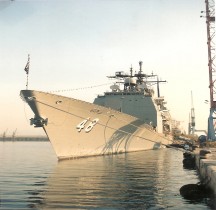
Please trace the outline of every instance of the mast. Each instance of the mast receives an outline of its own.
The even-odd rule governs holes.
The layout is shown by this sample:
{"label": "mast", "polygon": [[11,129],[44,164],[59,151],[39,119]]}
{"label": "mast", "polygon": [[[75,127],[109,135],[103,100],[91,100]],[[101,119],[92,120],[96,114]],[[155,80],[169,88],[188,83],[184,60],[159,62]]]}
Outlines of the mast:
{"label": "mast", "polygon": [[157,77],[157,89],[158,99],[160,96],[160,92],[159,81],[160,83],[158,76]]}

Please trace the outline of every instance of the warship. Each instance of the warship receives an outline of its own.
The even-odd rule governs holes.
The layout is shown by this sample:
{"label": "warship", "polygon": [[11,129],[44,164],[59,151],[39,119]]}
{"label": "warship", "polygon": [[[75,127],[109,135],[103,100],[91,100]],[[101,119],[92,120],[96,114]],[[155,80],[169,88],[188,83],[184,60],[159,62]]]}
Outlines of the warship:
{"label": "warship", "polygon": [[[156,149],[168,144],[172,144],[172,119],[169,111],[166,107],[166,103],[164,97],[160,96],[159,84],[166,81],[159,80],[157,75],[151,74],[150,75],[143,73],[142,67],[142,63],[140,60],[138,72],[134,72],[131,66],[129,74],[122,71],[115,72],[115,76],[108,76],[108,78],[113,79],[114,83],[110,86],[110,90],[103,93],[95,98],[93,103],[88,102],[51,93],[34,90],[20,90],[20,97],[29,105],[34,114],[29,123],[37,128],[42,127],[51,143],[56,154],[59,160],[64,159],[101,155],[115,154],[145,150]],[[158,91],[153,91],[156,85]]]}

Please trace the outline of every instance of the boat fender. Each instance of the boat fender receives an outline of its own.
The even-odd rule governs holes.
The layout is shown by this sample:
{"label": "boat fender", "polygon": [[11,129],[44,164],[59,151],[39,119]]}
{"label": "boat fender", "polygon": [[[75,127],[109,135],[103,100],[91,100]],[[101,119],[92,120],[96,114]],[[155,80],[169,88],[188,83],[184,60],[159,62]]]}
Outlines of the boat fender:
{"label": "boat fender", "polygon": [[187,153],[185,151],[184,156],[183,163],[183,167],[187,169],[195,169],[196,168],[195,157],[193,154]]}
{"label": "boat fender", "polygon": [[209,150],[200,150],[200,156],[204,156],[211,153],[211,151]]}
{"label": "boat fender", "polygon": [[207,186],[203,184],[198,183],[196,184],[189,184],[185,185],[180,188],[180,192],[181,196],[185,198],[186,199],[191,200],[195,200],[205,198],[210,196],[212,192]]}

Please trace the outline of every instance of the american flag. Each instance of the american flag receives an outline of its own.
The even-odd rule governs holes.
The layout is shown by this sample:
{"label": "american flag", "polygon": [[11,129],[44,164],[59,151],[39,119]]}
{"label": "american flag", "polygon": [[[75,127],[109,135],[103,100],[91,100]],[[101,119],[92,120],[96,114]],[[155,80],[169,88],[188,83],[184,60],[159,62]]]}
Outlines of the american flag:
{"label": "american flag", "polygon": [[29,70],[30,60],[30,55],[28,55],[28,60],[26,65],[24,69],[26,72],[26,74],[29,74]]}

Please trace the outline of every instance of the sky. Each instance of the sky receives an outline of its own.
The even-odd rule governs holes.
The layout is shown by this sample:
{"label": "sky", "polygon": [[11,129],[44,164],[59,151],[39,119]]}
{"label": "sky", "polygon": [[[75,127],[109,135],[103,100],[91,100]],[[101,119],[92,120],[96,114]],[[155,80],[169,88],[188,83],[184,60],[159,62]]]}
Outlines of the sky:
{"label": "sky", "polygon": [[[168,81],[160,86],[160,91],[167,101],[167,106],[173,118],[181,122],[182,127],[187,133],[191,101],[191,91],[193,96],[193,104],[195,111],[196,129],[207,129],[207,123],[210,105],[203,102],[210,99],[209,92],[206,20],[200,17],[201,11],[205,9],[205,0],[199,0],[36,0],[0,0],[0,73],[1,100],[0,119],[0,136],[6,131],[9,137],[17,129],[17,135],[44,135],[43,129],[30,126],[29,119],[34,116],[27,104],[22,101],[19,95],[20,90],[26,88],[26,75],[24,69],[29,53],[30,55],[29,88],[44,91],[56,91],[60,94],[90,102],[98,95],[108,90],[110,85],[98,86],[112,82],[106,76],[112,75],[117,71],[129,72],[131,66],[137,71],[139,67],[138,62],[143,60],[143,71],[148,74],[153,73],[158,74],[160,79]],[[85,88],[99,85],[94,88]],[[73,91],[61,91],[69,89]],[[73,90],[78,88],[82,90]]]}

